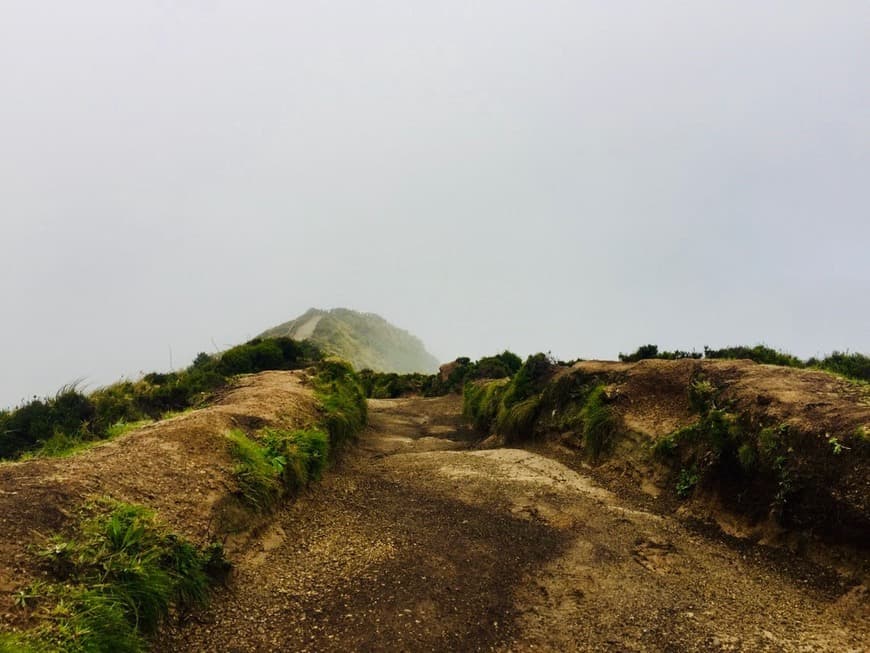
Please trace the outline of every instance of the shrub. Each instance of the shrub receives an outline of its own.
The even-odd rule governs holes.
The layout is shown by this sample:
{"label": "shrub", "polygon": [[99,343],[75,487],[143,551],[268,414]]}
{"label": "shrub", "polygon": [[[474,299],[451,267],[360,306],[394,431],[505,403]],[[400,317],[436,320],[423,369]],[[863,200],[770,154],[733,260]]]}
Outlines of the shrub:
{"label": "shrub", "polygon": [[700,479],[699,473],[695,467],[689,468],[681,468],[676,485],[676,492],[679,497],[685,499],[690,495]]}
{"label": "shrub", "polygon": [[673,360],[690,358],[693,359],[700,359],[703,353],[692,351],[692,352],[680,350],[668,351],[659,351],[658,346],[653,344],[648,344],[639,347],[634,353],[630,354],[619,353],[619,360],[625,362],[636,362],[647,359],[658,359]]}
{"label": "shrub", "polygon": [[821,360],[813,359],[807,360],[807,365],[819,368],[857,380],[870,381],[870,357],[859,353],[852,353],[835,351]]}
{"label": "shrub", "polygon": [[656,358],[658,355],[658,346],[653,344],[641,345],[633,354],[627,354],[619,353],[618,360],[625,362],[635,362],[646,359]]}
{"label": "shrub", "polygon": [[749,442],[745,442],[738,447],[737,456],[740,465],[744,471],[749,472],[755,468],[757,462],[758,456],[755,446]]}
{"label": "shrub", "polygon": [[159,419],[168,412],[185,410],[206,401],[211,393],[227,384],[231,375],[273,369],[291,369],[322,358],[318,349],[309,343],[298,343],[288,338],[255,340],[231,349],[217,359],[204,353],[198,355],[191,366],[180,372],[146,374],[139,382],[122,381],[97,390],[89,396],[82,395],[74,384],[63,387],[54,398],[35,399],[10,412],[0,412],[0,459],[17,457],[26,452],[39,451],[39,455],[60,455],[73,451],[84,441],[112,437],[118,434],[118,424],[135,422],[145,419]]}
{"label": "shrub", "polygon": [[716,350],[704,346],[704,357],[711,359],[749,359],[759,363],[793,367],[804,367],[805,363],[798,358],[790,354],[776,350],[764,345],[757,345],[753,347],[741,346],[728,347]]}
{"label": "shrub", "polygon": [[553,362],[546,354],[540,353],[528,357],[511,381],[506,389],[502,400],[506,409],[542,391],[547,381],[551,378],[555,366]]}
{"label": "shrub", "polygon": [[718,390],[711,382],[701,379],[696,379],[689,384],[688,393],[689,404],[696,411],[703,414],[707,412],[715,407],[715,401]]}

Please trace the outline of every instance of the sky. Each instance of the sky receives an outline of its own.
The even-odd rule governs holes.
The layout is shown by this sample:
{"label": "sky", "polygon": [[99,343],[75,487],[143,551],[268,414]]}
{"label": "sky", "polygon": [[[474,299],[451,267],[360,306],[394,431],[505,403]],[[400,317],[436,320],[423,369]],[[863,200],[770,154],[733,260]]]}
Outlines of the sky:
{"label": "sky", "polygon": [[112,1],[0,0],[0,408],[80,379],[88,389],[145,371],[183,367],[198,353],[237,344],[312,307],[346,307],[377,313],[419,336],[441,361],[509,349],[524,354],[546,350],[561,358],[612,358],[649,341],[667,349],[764,343],[804,357],[845,349],[870,353],[870,7],[866,1],[469,1]]}

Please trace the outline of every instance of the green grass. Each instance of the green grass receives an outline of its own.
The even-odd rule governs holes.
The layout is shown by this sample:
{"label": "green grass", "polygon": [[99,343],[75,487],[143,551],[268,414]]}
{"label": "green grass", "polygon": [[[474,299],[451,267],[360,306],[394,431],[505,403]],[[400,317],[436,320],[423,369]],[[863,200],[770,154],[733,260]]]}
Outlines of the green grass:
{"label": "green grass", "polygon": [[583,425],[583,434],[585,445],[594,458],[598,458],[603,454],[609,452],[613,445],[613,439],[616,434],[618,425],[611,408],[606,402],[605,386],[602,384],[595,387],[588,395],[584,406],[580,413]]}
{"label": "green grass", "polygon": [[[106,432],[106,438],[109,439],[119,437],[134,430],[153,423],[153,419],[146,418],[129,422],[124,420],[120,420],[108,428]],[[165,414],[161,419],[166,419]]]}
{"label": "green grass", "polygon": [[475,430],[481,433],[489,434],[494,425],[500,409],[502,398],[509,383],[507,379],[486,382],[473,381],[466,384],[463,393],[463,414],[470,419]]}
{"label": "green grass", "polygon": [[329,436],[324,430],[310,429],[289,431],[267,428],[262,431],[264,443],[267,450],[280,461],[281,468],[280,475],[286,492],[291,492],[321,478],[329,462]]}
{"label": "green grass", "polygon": [[42,643],[35,641],[29,635],[18,633],[0,633],[0,653],[47,653],[50,651]]}
{"label": "green grass", "polygon": [[496,431],[505,436],[508,441],[532,437],[542,402],[542,397],[539,393],[508,407],[502,405],[498,413],[496,424]]}
{"label": "green grass", "polygon": [[205,605],[212,583],[225,573],[227,566],[220,545],[199,549],[183,538],[169,532],[156,519],[153,513],[144,507],[102,499],[86,505],[76,525],[69,533],[54,536],[38,554],[43,561],[49,580],[38,582],[18,594],[18,602],[36,616],[37,624],[25,633],[0,635],[0,650],[89,652],[98,651],[138,652],[148,650],[148,638],[173,611],[182,612]]}
{"label": "green grass", "polygon": [[315,395],[318,400],[321,411],[320,425],[329,433],[331,450],[337,451],[347,442],[352,441],[367,423],[367,403],[365,393],[358,378],[348,362],[336,358],[329,358],[319,364],[314,380]]}
{"label": "green grass", "polygon": [[280,478],[285,462],[267,448],[248,437],[243,431],[236,429],[226,434],[234,464],[233,474],[238,484],[241,498],[250,507],[259,512],[266,512],[273,508],[282,495]]}
{"label": "green grass", "polygon": [[285,430],[273,428],[263,428],[255,439],[238,430],[230,431],[226,436],[229,442],[231,455],[234,461],[233,472],[239,487],[240,498],[249,507],[260,513],[271,511],[283,497],[300,489],[309,483],[320,479],[329,462],[329,435],[323,430],[314,428],[297,430]]}

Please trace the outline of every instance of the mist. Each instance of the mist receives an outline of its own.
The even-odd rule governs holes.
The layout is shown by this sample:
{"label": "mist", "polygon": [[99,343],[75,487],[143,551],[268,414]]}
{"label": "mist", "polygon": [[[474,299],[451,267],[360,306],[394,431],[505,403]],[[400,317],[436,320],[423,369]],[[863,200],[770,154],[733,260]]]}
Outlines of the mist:
{"label": "mist", "polygon": [[419,336],[440,360],[483,355],[509,348],[521,354],[547,350],[562,358],[610,358],[650,341],[666,349],[765,343],[804,357],[840,350],[870,351],[870,77],[870,5],[864,2],[656,3],[544,2],[193,2],[182,3],[57,2],[4,4],[0,33],[0,293],[0,407],[48,393],[77,378],[90,388],[141,372],[187,365],[198,351],[214,351],[243,341],[312,307],[343,307],[375,312]]}

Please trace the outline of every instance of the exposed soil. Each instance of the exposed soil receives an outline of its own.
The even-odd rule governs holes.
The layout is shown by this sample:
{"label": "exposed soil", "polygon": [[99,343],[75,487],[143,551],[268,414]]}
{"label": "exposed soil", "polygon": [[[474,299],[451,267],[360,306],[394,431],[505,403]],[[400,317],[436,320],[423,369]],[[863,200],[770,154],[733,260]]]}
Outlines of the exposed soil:
{"label": "exposed soil", "polygon": [[870,612],[865,584],[833,570],[765,553],[762,547],[743,546],[656,511],[627,493],[603,488],[580,468],[574,470],[540,453],[517,449],[475,450],[459,416],[458,397],[370,401],[371,426],[324,480],[277,514],[273,524],[239,561],[231,584],[196,621],[170,628],[156,644],[156,650],[207,651],[674,651],[866,651],[870,646]]}
{"label": "exposed soil", "polygon": [[863,426],[870,432],[870,386],[849,381],[826,372],[759,364],[749,360],[697,360],[687,359],[675,361],[650,359],[634,363],[606,361],[583,361],[575,364],[571,370],[605,376],[614,382],[613,392],[618,395],[617,405],[626,425],[635,432],[655,437],[662,436],[697,420],[697,416],[690,408],[686,390],[693,378],[705,378],[724,390],[718,400],[723,404],[728,403],[738,410],[750,410],[769,423],[786,423],[802,432],[835,435],[847,437]]}
{"label": "exposed soil", "polygon": [[[311,392],[303,385],[304,373],[266,372],[244,377],[214,405],[147,426],[67,458],[47,458],[0,465],[0,630],[12,623],[22,624],[23,612],[12,609],[12,592],[26,585],[39,573],[33,557],[28,552],[29,545],[45,543],[47,537],[63,528],[88,496],[102,495],[151,507],[173,530],[203,544],[219,531],[221,512],[235,488],[224,433],[235,427],[253,428],[268,424],[296,427],[312,422],[317,413]],[[246,545],[241,538],[229,539],[230,554]]]}

